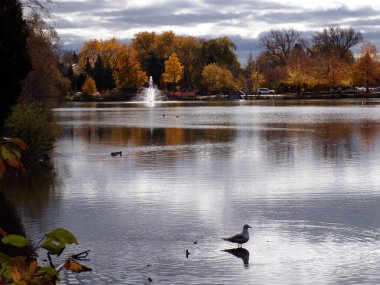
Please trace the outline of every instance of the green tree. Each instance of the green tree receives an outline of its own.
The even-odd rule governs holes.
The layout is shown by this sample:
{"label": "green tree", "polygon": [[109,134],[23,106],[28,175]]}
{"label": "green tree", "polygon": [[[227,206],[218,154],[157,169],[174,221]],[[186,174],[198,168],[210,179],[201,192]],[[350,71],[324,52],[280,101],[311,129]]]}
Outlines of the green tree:
{"label": "green tree", "polygon": [[230,70],[236,75],[240,68],[240,64],[237,58],[236,52],[236,46],[229,38],[225,37],[221,37],[219,38],[213,39],[203,42],[201,49],[201,56],[204,61],[204,65],[215,63],[220,66],[225,66]]}
{"label": "green tree", "polygon": [[2,128],[4,121],[9,115],[12,107],[17,101],[21,91],[21,80],[25,78],[31,69],[31,62],[29,53],[28,53],[26,40],[28,33],[26,24],[22,17],[21,3],[17,0],[3,0],[0,6],[0,129]]}

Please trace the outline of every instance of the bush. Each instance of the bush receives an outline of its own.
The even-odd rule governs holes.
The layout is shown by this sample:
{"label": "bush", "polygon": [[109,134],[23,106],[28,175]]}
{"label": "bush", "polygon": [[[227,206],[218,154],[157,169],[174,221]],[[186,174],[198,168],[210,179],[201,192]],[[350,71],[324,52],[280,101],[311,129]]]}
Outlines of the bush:
{"label": "bush", "polygon": [[23,103],[15,106],[12,110],[12,114],[5,124],[4,129],[9,136],[21,138],[29,147],[29,153],[33,155],[40,154],[51,149],[53,146],[57,132],[57,126],[49,120],[51,116],[50,111],[36,104]]}

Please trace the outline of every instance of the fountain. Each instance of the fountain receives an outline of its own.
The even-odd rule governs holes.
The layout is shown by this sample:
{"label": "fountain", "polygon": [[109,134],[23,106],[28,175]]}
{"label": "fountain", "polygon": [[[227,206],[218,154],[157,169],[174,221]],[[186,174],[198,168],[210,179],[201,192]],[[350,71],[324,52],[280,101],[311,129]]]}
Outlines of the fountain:
{"label": "fountain", "polygon": [[146,87],[143,87],[142,89],[136,97],[137,97],[136,100],[139,101],[147,102],[152,103],[158,101],[166,101],[167,99],[167,97],[160,92],[157,87],[153,84],[153,79],[151,75],[149,78],[149,85],[146,89]]}

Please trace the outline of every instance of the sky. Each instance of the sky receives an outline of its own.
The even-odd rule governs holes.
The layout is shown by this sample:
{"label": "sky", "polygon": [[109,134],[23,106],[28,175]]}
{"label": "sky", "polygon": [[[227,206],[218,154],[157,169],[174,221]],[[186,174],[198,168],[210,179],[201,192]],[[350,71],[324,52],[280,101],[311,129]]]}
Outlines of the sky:
{"label": "sky", "polygon": [[347,0],[343,1],[331,0],[229,0],[65,0],[53,10],[54,20],[54,25],[60,36],[65,49],[79,49],[83,41],[91,39],[108,39],[114,37],[127,44],[135,34],[142,31],[153,31],[158,33],[170,30],[179,35],[187,35],[206,38],[215,38],[221,36],[228,36],[236,45],[240,62],[244,65],[250,52],[255,56],[261,51],[260,38],[264,36],[272,29],[295,29],[302,32],[303,37],[311,38],[314,33],[332,25],[338,24],[342,27],[351,27],[363,33],[364,39],[375,43],[380,51],[380,0]]}

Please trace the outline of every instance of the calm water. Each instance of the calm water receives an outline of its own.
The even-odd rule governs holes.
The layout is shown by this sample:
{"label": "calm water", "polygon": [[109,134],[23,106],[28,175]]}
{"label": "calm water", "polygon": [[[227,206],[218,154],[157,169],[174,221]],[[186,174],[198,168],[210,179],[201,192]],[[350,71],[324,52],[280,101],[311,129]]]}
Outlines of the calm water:
{"label": "calm water", "polygon": [[[32,180],[14,190],[10,198],[30,238],[38,240],[39,234],[60,226],[69,229],[78,237],[81,246],[70,249],[77,252],[82,249],[91,249],[89,266],[95,270],[87,274],[64,276],[63,284],[149,284],[148,277],[153,278],[153,284],[380,284],[380,106],[378,102],[344,101],[330,103],[319,101],[281,103],[269,101],[265,102],[207,103],[163,103],[152,106],[139,103],[73,104],[57,108],[54,113],[61,128],[61,134],[53,155],[53,169],[38,172]],[[235,247],[220,238],[240,232],[244,223],[249,223],[252,227],[250,240],[244,247],[249,255],[249,264],[244,264],[243,259],[222,250]],[[123,157],[111,157],[110,152],[123,151]],[[191,253],[188,259],[185,254],[187,248]]]}

